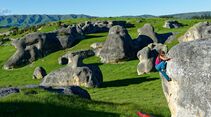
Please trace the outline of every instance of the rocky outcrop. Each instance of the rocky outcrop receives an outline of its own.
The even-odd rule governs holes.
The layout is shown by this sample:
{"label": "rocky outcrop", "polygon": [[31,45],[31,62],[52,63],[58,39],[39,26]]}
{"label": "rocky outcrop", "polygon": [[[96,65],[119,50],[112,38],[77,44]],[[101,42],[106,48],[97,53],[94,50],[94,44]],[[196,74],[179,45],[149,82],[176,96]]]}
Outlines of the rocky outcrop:
{"label": "rocky outcrop", "polygon": [[163,27],[166,28],[170,28],[168,29],[175,28],[179,28],[183,26],[184,25],[175,20],[168,20],[166,21],[165,22],[165,23]]}
{"label": "rocky outcrop", "polygon": [[15,68],[34,61],[37,59],[49,54],[50,53],[63,49],[71,47],[77,42],[85,38],[84,34],[81,29],[75,26],[72,27],[64,28],[54,32],[46,33],[37,33],[39,32],[29,34],[20,39],[15,40],[12,42],[14,46],[15,46],[17,50],[13,56],[8,60],[4,66],[4,69],[10,69]]}
{"label": "rocky outcrop", "polygon": [[44,78],[41,84],[39,85],[44,86],[73,86],[71,85],[90,87],[99,87],[102,83],[103,81],[102,74],[98,66],[94,65],[86,65],[82,63],[83,58],[78,55],[73,56],[75,57],[71,57],[70,64],[64,67],[50,73],[46,76]]}
{"label": "rocky outcrop", "polygon": [[50,92],[53,92],[65,95],[73,95],[78,96],[82,98],[89,99],[91,99],[91,97],[89,93],[84,89],[80,88],[82,87],[75,86],[72,86],[68,87],[40,87]]}
{"label": "rocky outcrop", "polygon": [[68,53],[62,56],[58,59],[58,63],[62,65],[69,64],[70,64],[74,61],[72,61],[75,55],[76,56],[77,55],[81,57],[82,59],[90,57],[95,55],[95,52],[92,50],[84,50],[80,51],[77,51]]}
{"label": "rocky outcrop", "polygon": [[211,23],[207,22],[201,22],[196,24],[188,30],[182,37],[178,39],[180,43],[181,42],[184,42],[191,41],[199,39],[202,39],[211,37]]}
{"label": "rocky outcrop", "polygon": [[42,67],[36,67],[33,74],[33,79],[43,79],[47,74],[44,68]]}
{"label": "rocky outcrop", "polygon": [[167,63],[167,73],[173,81],[169,82],[165,80],[162,81],[163,86],[163,90],[167,100],[172,116],[170,117],[210,117],[211,115],[211,71],[210,73],[211,67],[211,39],[210,38],[206,39],[199,39],[195,41],[185,42],[179,44],[175,46],[169,51],[168,56],[174,58]]}
{"label": "rocky outcrop", "polygon": [[120,61],[121,60],[130,58],[135,55],[131,55],[134,54],[132,50],[132,40],[126,29],[120,26],[113,26],[109,31],[109,33],[107,39],[104,44],[100,52],[99,53],[99,57],[101,58],[101,62],[106,63],[116,63]]}
{"label": "rocky outcrop", "polygon": [[149,43],[153,43],[153,42],[157,43],[158,41],[157,35],[155,31],[154,32],[154,27],[150,24],[145,24],[143,27],[138,29],[139,38],[138,36],[138,38],[146,40],[147,45]]}
{"label": "rocky outcrop", "polygon": [[95,33],[104,32],[108,32],[111,27],[114,26],[118,25],[124,27],[131,27],[134,25],[128,25],[130,24],[125,21],[91,21],[93,22],[89,21],[84,22],[86,23],[82,23],[78,24],[79,28],[80,26],[82,30],[87,34]]}
{"label": "rocky outcrop", "polygon": [[104,43],[99,43],[101,44],[95,43],[90,46],[94,49],[95,53],[95,55],[99,56],[101,58],[101,62],[106,63],[117,63],[122,60],[127,59],[132,59],[136,58],[136,56],[137,52],[147,46],[152,43],[165,43],[173,34],[174,33],[156,34],[158,33],[154,32],[154,28],[149,24],[145,24],[142,28],[138,29],[139,37],[136,39],[132,40],[126,29],[120,26],[115,26],[110,29],[107,39]]}
{"label": "rocky outcrop", "polygon": [[155,60],[158,54],[159,50],[161,50],[165,52],[167,52],[167,47],[165,45],[156,43],[151,43],[153,44],[150,44],[146,47],[145,47],[138,52],[137,55],[138,58],[140,62],[139,63],[137,67],[137,71],[138,75],[141,75],[145,73],[148,73],[154,69],[155,64]]}
{"label": "rocky outcrop", "polygon": [[20,89],[18,88],[11,87],[9,88],[1,88],[0,91],[0,98],[3,97],[4,97],[11,94],[15,93],[19,93],[20,91]]}
{"label": "rocky outcrop", "polygon": [[159,34],[154,31],[154,27],[150,24],[146,24],[141,28],[140,28],[137,30],[139,35],[137,39],[133,40],[133,47],[135,47],[137,51],[138,50],[139,50],[145,47],[151,43],[160,43],[164,44],[166,42],[174,39],[175,38],[174,35],[176,34],[169,32],[170,33]]}

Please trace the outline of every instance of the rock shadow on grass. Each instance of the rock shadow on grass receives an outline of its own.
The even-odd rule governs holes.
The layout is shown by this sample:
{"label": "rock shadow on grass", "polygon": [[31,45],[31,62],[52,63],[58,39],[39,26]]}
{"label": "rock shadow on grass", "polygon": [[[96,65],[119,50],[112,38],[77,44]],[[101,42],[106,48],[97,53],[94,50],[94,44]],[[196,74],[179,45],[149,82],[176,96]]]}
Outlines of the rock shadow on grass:
{"label": "rock shadow on grass", "polygon": [[27,117],[62,117],[66,116],[71,117],[120,117],[120,115],[115,113],[105,112],[89,110],[87,110],[84,108],[74,108],[65,106],[61,106],[52,104],[46,104],[34,102],[1,102],[0,105],[1,105],[0,110],[0,116],[3,117],[23,117],[27,115]]}
{"label": "rock shadow on grass", "polygon": [[111,87],[121,87],[135,84],[139,84],[144,82],[148,82],[160,79],[158,78],[153,78],[143,77],[139,77],[137,78],[129,78],[118,80],[104,82],[102,85],[102,88]]}

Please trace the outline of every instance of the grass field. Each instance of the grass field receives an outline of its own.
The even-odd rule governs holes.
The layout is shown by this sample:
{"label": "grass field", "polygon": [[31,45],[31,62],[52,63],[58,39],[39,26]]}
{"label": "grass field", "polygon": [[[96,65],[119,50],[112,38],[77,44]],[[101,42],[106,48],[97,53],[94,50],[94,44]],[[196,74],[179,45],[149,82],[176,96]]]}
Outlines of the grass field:
{"label": "grass field", "polygon": [[[136,68],[139,60],[126,61],[119,64],[104,64],[100,63],[100,59],[96,57],[92,57],[84,60],[84,63],[89,64],[98,64],[103,74],[103,78],[104,82],[102,88],[84,88],[91,94],[92,101],[81,99],[75,96],[65,96],[47,92],[40,89],[25,89],[19,94],[14,94],[0,99],[0,117],[10,117],[8,116],[27,117],[47,116],[51,117],[53,116],[88,117],[136,117],[136,111],[142,111],[154,115],[157,117],[170,117],[170,112],[162,91],[161,80],[157,72],[153,72],[149,74],[138,76],[136,72]],[[38,84],[42,81],[32,79],[33,70],[38,66],[42,66],[46,69],[48,73],[61,67],[57,61],[58,57],[70,51],[88,49],[91,44],[95,42],[101,42],[106,40],[107,33],[99,33],[87,35],[88,39],[82,41],[74,47],[56,52],[36,61],[31,64],[21,68],[7,71],[0,69],[0,87],[17,86],[21,86],[29,84]],[[134,26],[136,27],[128,29],[129,33],[133,39],[137,38],[137,28],[141,27],[146,23],[151,23],[155,27],[155,31],[159,33],[178,32],[177,38],[178,37],[184,34],[190,26],[203,20],[177,20],[187,25],[185,27],[177,29],[164,29],[162,26],[166,19],[161,19],[157,18],[153,19],[140,19],[144,22],[137,23],[138,18],[114,18],[108,20],[126,20],[136,25]],[[3,67],[3,65],[15,51],[15,48],[11,46],[0,46],[0,66]],[[46,32],[58,29],[54,27],[43,27],[41,32]],[[75,23],[84,21],[88,19],[83,19],[79,20],[65,20],[64,23]],[[174,41],[167,45],[169,49],[179,42]],[[37,92],[37,94],[29,94],[26,92],[31,92],[33,91]],[[105,20],[105,18],[101,18],[100,20]]]}

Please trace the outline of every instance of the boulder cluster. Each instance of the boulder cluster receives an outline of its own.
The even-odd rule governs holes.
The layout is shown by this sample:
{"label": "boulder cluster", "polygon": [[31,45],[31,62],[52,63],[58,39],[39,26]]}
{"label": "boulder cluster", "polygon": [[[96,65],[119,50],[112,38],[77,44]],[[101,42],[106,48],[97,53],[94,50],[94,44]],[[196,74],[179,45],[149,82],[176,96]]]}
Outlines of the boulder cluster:
{"label": "boulder cluster", "polygon": [[77,25],[84,31],[84,33],[88,34],[92,33],[107,32],[108,32],[111,27],[118,25],[126,28],[133,27],[133,25],[125,21],[91,21],[93,22],[89,21],[84,22],[86,23],[81,23]]}
{"label": "boulder cluster", "polygon": [[63,49],[70,48],[83,39],[85,39],[85,34],[95,33],[102,32],[107,32],[112,26],[119,25],[125,27],[130,27],[133,25],[124,21],[95,21],[91,22],[87,21],[88,22],[78,24],[76,25],[69,25],[65,26],[60,29],[59,30],[47,33],[38,33],[40,32],[31,33],[19,39],[17,39],[13,40],[12,45],[14,45],[17,50],[13,56],[8,60],[4,66],[4,69],[11,69],[19,67],[29,63],[31,63],[39,58],[41,58],[53,52]]}
{"label": "boulder cluster", "polygon": [[121,60],[126,60],[133,59],[137,57],[140,59],[140,63],[137,67],[137,71],[139,75],[146,73],[148,73],[153,70],[155,57],[157,56],[159,50],[161,49],[167,52],[167,47],[162,44],[166,42],[166,41],[172,38],[172,33],[160,34],[156,33],[154,30],[153,26],[149,24],[145,24],[142,28],[138,29],[138,35],[139,35],[137,39],[132,39],[125,28],[120,26],[114,26],[110,28],[109,33],[107,37],[107,40],[104,42],[93,43],[91,46],[94,50],[96,56],[100,57],[102,63],[117,63],[123,61]]}
{"label": "boulder cluster", "polygon": [[37,59],[47,55],[50,53],[63,49],[65,49],[71,47],[78,41],[85,38],[85,36],[81,29],[75,26],[71,27],[63,28],[54,32],[46,33],[40,33],[36,32],[36,33],[29,34],[20,39],[13,40],[12,44],[14,45],[17,50],[16,51],[14,55],[8,60],[4,66],[4,69],[10,69],[15,68],[34,61]]}

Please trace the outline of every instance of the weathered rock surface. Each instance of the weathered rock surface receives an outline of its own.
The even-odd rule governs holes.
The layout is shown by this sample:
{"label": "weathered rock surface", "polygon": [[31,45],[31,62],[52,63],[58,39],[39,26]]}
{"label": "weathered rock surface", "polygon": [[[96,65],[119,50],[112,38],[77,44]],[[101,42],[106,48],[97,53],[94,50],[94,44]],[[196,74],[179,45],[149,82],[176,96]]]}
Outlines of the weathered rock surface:
{"label": "weathered rock surface", "polygon": [[64,55],[58,59],[59,64],[63,65],[67,64],[71,64],[74,57],[75,56],[77,55],[81,57],[82,59],[90,57],[95,55],[95,52],[92,50],[80,50],[82,51],[77,51],[68,53]]}
{"label": "weathered rock surface", "polygon": [[163,27],[166,28],[171,28],[169,29],[174,28],[179,28],[183,26],[184,25],[175,20],[168,20],[166,21],[165,22],[165,23]]}
{"label": "weathered rock surface", "polygon": [[102,48],[104,44],[103,42],[97,42],[90,45],[90,47],[94,49]]}
{"label": "weathered rock surface", "polygon": [[91,99],[91,97],[88,92],[84,89],[80,88],[82,87],[76,86],[72,86],[68,87],[53,87],[55,88],[49,87],[40,87],[43,88],[48,91],[50,92],[54,92],[65,95],[74,95],[78,96],[82,98],[89,99]]}
{"label": "weathered rock surface", "polygon": [[145,47],[151,43],[160,43],[164,44],[166,41],[173,40],[172,38],[175,38],[173,37],[174,33],[168,32],[170,33],[159,34],[154,31],[154,27],[150,24],[145,24],[143,27],[138,29],[137,31],[139,35],[137,39],[133,40],[133,47],[137,48],[139,50]]}
{"label": "weathered rock surface", "polygon": [[101,50],[102,50],[104,43],[105,42],[97,42],[92,44],[89,46],[93,49],[96,56],[99,56]]}
{"label": "weathered rock surface", "polygon": [[136,58],[136,56],[137,52],[147,46],[152,43],[165,43],[168,39],[172,39],[169,37],[173,35],[173,33],[157,34],[158,33],[154,32],[154,28],[149,24],[145,24],[142,28],[138,29],[139,37],[136,39],[132,40],[126,29],[120,26],[115,26],[110,29],[107,39],[103,44],[101,43],[97,45],[97,43],[91,45],[95,52],[95,55],[100,57],[101,58],[101,62],[106,63],[117,63],[122,60],[127,59],[132,59]]}
{"label": "weathered rock surface", "polygon": [[0,98],[8,95],[11,94],[15,93],[19,93],[21,91],[17,88],[12,87],[8,88],[1,88],[0,91]]}
{"label": "weathered rock surface", "polygon": [[169,51],[168,56],[174,58],[168,62],[167,67],[167,73],[173,81],[169,82],[165,80],[162,81],[163,86],[163,90],[167,100],[172,116],[173,117],[210,117],[211,115],[211,59],[211,39],[209,38],[207,39],[201,39],[194,41],[180,43],[180,44],[175,46]]}
{"label": "weathered rock surface", "polygon": [[71,86],[76,85],[76,86],[95,87],[99,87],[102,83],[103,81],[102,74],[98,66],[94,65],[86,65],[82,63],[82,57],[79,56],[79,55],[75,55],[77,56],[71,57],[70,64],[64,67],[50,73],[46,76],[44,78],[41,84],[39,85],[44,86]]}
{"label": "weathered rock surface", "polygon": [[109,31],[109,33],[107,39],[104,44],[99,54],[100,59],[101,57],[101,62],[106,63],[115,63],[119,62],[119,61],[124,59],[131,58],[132,54],[134,54],[132,50],[132,40],[126,29],[120,26],[113,26]]}
{"label": "weathered rock surface", "polygon": [[179,37],[179,42],[183,42],[192,41],[194,40],[207,38],[211,37],[211,23],[207,22],[201,22],[196,24],[188,30],[180,39]]}
{"label": "weathered rock surface", "polygon": [[157,35],[154,30],[154,27],[150,24],[146,23],[148,24],[146,24],[141,28],[138,29],[139,38],[146,40],[148,41],[146,42],[148,45],[149,41],[151,43],[156,42],[157,44],[158,40]]}
{"label": "weathered rock surface", "polygon": [[79,41],[84,38],[85,38],[84,34],[81,29],[75,26],[71,27],[70,27],[63,29],[61,29],[57,31],[48,33],[32,33],[27,35],[20,39],[15,40],[12,42],[14,46],[15,46],[17,50],[13,56],[8,60],[4,66],[4,69],[10,69],[21,66],[25,64],[30,63],[36,60],[37,59],[42,57],[50,53],[63,49],[71,47],[78,41]]}
{"label": "weathered rock surface", "polygon": [[155,64],[155,60],[158,54],[159,50],[164,50],[162,51],[167,52],[167,47],[165,45],[158,43],[160,44],[156,43],[151,43],[153,44],[150,44],[146,47],[145,47],[137,53],[137,56],[140,61],[138,65],[137,66],[137,71],[138,75],[141,75],[145,73],[148,73],[154,69]]}
{"label": "weathered rock surface", "polygon": [[42,67],[36,67],[33,74],[33,79],[40,79],[44,78],[47,74],[44,68]]}

